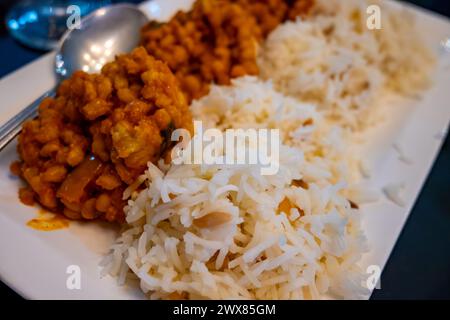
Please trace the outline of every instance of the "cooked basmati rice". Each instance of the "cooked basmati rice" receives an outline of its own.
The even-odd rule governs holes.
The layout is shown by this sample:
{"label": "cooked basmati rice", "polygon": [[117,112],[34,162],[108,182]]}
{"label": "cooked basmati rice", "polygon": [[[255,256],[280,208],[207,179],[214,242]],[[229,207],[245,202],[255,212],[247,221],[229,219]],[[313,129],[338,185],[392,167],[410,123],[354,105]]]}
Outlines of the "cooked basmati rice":
{"label": "cooked basmati rice", "polygon": [[[244,77],[235,80],[230,87],[213,86],[209,95],[193,103],[192,110],[195,118],[202,121],[207,126],[218,128],[280,128],[282,139],[280,150],[280,168],[277,175],[261,176],[259,166],[207,165],[150,165],[143,178],[147,187],[139,192],[134,192],[125,209],[127,216],[128,228],[113,246],[110,273],[123,279],[123,261],[139,277],[142,290],[152,298],[167,298],[176,292],[190,298],[230,299],[286,299],[319,298],[326,293],[333,293],[343,297],[359,298],[368,292],[361,283],[362,276],[356,263],[367,249],[366,241],[360,226],[360,214],[352,208],[346,196],[349,153],[345,153],[346,147],[341,131],[326,124],[314,106],[302,103],[276,92],[270,82],[263,82],[254,77]],[[213,228],[197,227],[194,221],[213,212],[229,215],[229,221]],[[280,203],[287,198],[292,208],[281,211]],[[301,179],[308,187],[294,186]]]}
{"label": "cooked basmati rice", "polygon": [[[400,9],[380,1],[352,0],[318,0],[315,15],[308,19],[285,23],[274,30],[269,36],[260,52],[259,63],[263,79],[273,79],[277,89],[289,95],[297,97],[301,100],[313,102],[326,114],[328,118],[355,129],[364,128],[378,118],[376,112],[377,98],[382,97],[384,90],[391,90],[403,94],[415,95],[429,83],[429,75],[434,62],[433,56],[423,44],[421,36],[414,23],[414,16],[405,8]],[[366,11],[369,5],[379,5],[381,12],[381,30],[371,30],[365,25],[368,15]]]}

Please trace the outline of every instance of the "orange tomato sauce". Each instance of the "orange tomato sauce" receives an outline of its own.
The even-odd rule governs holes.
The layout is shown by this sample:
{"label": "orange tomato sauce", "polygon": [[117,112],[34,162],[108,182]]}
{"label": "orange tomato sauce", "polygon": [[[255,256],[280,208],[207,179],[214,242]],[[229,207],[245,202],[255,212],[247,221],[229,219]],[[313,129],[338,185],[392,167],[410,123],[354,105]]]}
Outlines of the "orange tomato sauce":
{"label": "orange tomato sauce", "polygon": [[49,213],[42,209],[40,209],[38,213],[39,217],[29,220],[26,225],[31,228],[36,230],[43,231],[53,231],[63,229],[69,227],[69,220],[61,215],[56,214],[52,214],[51,213],[52,217],[48,217]]}

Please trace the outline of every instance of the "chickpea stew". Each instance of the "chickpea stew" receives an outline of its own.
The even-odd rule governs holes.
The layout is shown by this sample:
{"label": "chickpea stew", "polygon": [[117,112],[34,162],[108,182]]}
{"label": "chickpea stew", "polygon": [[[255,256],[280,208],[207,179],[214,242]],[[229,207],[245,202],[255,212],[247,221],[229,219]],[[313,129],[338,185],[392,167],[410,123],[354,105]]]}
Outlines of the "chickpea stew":
{"label": "chickpea stew", "polygon": [[233,77],[259,74],[256,59],[257,45],[279,24],[288,19],[308,14],[314,0],[197,0],[190,11],[177,13],[169,22],[163,24],[151,22],[142,29],[142,45],[129,54],[120,55],[113,61],[104,66],[99,74],[88,74],[79,70],[60,85],[55,98],[47,98],[40,104],[38,117],[25,123],[19,139],[18,150],[20,159],[11,165],[11,171],[26,182],[26,186],[19,190],[19,199],[30,206],[37,202],[47,210],[64,214],[67,218],[87,220],[101,219],[113,222],[124,222],[124,208],[123,192],[146,168],[148,162],[155,162],[168,156],[171,144],[166,141],[174,128],[185,128],[192,131],[192,121],[188,106],[191,100],[207,94],[211,83],[228,84]]}
{"label": "chickpea stew", "polygon": [[151,55],[166,62],[179,81],[181,87],[189,102],[193,99],[199,98],[207,94],[211,83],[229,85],[232,78],[247,75],[255,75],[259,72],[256,61],[257,44],[283,21],[308,14],[312,7],[314,0],[197,0],[190,11],[186,12],[180,11],[168,22],[163,24],[151,22],[142,29],[142,44]]}
{"label": "chickpea stew", "polygon": [[182,127],[192,131],[192,121],[185,98],[178,86],[177,81],[165,63],[158,61],[148,54],[141,46],[129,54],[118,56],[115,61],[105,65],[100,74],[88,74],[81,71],[76,72],[71,78],[61,83],[55,98],[48,98],[41,103],[38,117],[25,123],[19,139],[18,150],[21,160],[12,164],[11,170],[27,182],[27,187],[20,190],[19,195],[24,203],[31,204],[36,200],[45,208],[54,212],[62,212],[67,217],[73,219],[101,219],[120,222],[124,220],[122,195],[125,188],[135,180],[145,169],[148,161],[157,161],[166,151],[164,137],[167,131]]}

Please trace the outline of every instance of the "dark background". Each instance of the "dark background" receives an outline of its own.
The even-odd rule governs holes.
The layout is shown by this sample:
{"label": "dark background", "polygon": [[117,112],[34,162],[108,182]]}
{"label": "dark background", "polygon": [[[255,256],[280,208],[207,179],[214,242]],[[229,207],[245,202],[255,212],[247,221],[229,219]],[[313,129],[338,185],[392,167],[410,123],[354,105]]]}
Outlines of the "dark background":
{"label": "dark background", "polygon": [[[394,249],[381,277],[382,290],[375,290],[371,299],[450,299],[450,138],[447,137],[439,156]],[[4,25],[4,16],[7,9],[14,1],[8,0],[4,1],[0,0],[0,78],[43,54],[43,52],[29,49],[20,45],[9,36]],[[450,0],[410,0],[410,2],[450,17]],[[19,295],[0,282],[0,299],[21,299]],[[132,0],[127,2],[141,2]]]}

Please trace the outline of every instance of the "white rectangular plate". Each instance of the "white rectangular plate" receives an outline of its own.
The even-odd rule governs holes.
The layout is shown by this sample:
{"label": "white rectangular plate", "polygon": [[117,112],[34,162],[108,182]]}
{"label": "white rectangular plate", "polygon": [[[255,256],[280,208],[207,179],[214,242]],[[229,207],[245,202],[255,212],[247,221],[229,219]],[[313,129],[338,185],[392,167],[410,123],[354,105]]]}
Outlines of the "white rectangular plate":
{"label": "white rectangular plate", "polygon": [[[369,131],[366,136],[367,142],[364,146],[376,175],[368,181],[370,185],[379,189],[393,182],[402,182],[406,186],[404,196],[406,206],[401,207],[383,198],[379,202],[362,207],[364,226],[372,250],[364,256],[363,265],[373,265],[384,266],[438,153],[450,119],[450,110],[448,106],[450,99],[450,52],[444,52],[440,42],[450,36],[450,22],[444,18],[414,7],[417,14],[419,27],[426,35],[427,45],[439,54],[439,65],[433,87],[422,95],[421,99],[402,101],[387,108],[386,121]],[[17,193],[20,182],[9,174],[9,164],[17,158],[15,142],[0,154],[0,279],[26,298],[39,299],[128,299],[144,297],[136,287],[117,287],[115,279],[108,277],[100,279],[98,263],[118,232],[113,227],[100,223],[71,223],[70,228],[52,232],[36,231],[26,226],[26,222],[36,216],[37,209],[23,205],[18,201]],[[53,53],[50,53],[0,80],[0,94],[2,101],[0,125],[56,83],[52,71]],[[151,16],[161,20],[169,18],[176,10],[189,8],[192,0],[155,0],[142,4],[142,9]],[[67,290],[67,267],[77,265],[81,270],[81,290]],[[406,156],[414,161],[409,165],[400,160],[393,144],[400,146]]]}

